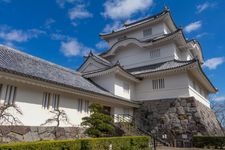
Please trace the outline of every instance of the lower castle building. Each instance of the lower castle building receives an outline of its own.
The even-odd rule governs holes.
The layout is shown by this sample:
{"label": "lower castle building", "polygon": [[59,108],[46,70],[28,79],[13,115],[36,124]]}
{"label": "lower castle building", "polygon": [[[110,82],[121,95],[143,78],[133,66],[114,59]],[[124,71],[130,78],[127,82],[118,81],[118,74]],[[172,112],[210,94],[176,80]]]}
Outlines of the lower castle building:
{"label": "lower castle building", "polygon": [[[164,134],[173,139],[190,138],[194,135],[223,135],[222,129],[210,107],[210,103],[207,95],[217,92],[217,90],[203,71],[201,66],[204,62],[201,46],[197,40],[186,40],[181,28],[177,28],[172,18],[169,10],[165,9],[160,13],[155,15],[132,23],[126,24],[121,28],[110,33],[100,34],[101,38],[109,44],[110,48],[101,54],[97,55],[90,52],[81,66],[75,71],[52,63],[11,48],[4,46],[0,46],[0,99],[1,105],[17,105],[23,114],[18,114],[12,111],[13,115],[17,117],[24,126],[40,126],[53,115],[49,111],[60,110],[64,110],[68,116],[70,123],[62,123],[61,127],[79,126],[83,117],[90,115],[88,107],[91,103],[98,103],[102,105],[106,113],[115,117],[114,121],[119,123],[121,116],[130,116],[135,119],[135,122],[138,127],[152,134],[156,134],[161,138]],[[0,120],[2,125],[9,125],[6,120]]]}

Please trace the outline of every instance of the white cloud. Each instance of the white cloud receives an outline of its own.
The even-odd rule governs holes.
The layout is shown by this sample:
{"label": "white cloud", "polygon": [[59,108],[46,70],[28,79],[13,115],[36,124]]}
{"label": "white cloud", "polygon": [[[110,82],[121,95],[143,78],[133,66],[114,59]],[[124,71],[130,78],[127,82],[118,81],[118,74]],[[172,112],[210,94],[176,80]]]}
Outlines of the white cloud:
{"label": "white cloud", "polygon": [[72,38],[66,35],[58,33],[54,33],[50,35],[50,38],[53,40],[60,40],[60,41],[72,39]]}
{"label": "white cloud", "polygon": [[33,38],[37,38],[40,34],[45,34],[45,32],[41,30],[37,29],[19,30],[21,29],[11,29],[10,27],[6,26],[1,26],[0,29],[0,39],[4,40],[3,41],[12,43],[13,42],[25,42]]}
{"label": "white cloud", "polygon": [[204,32],[202,33],[201,33],[197,35],[196,34],[196,38],[201,38],[209,34],[205,32]]}
{"label": "white cloud", "polygon": [[103,32],[107,33],[120,28],[122,25],[120,21],[116,21],[110,24],[108,24],[104,27]]}
{"label": "white cloud", "polygon": [[223,57],[215,57],[217,58],[213,58],[206,60],[204,64],[203,63],[203,67],[206,67],[211,70],[215,69],[220,65],[225,62],[225,58]]}
{"label": "white cloud", "polygon": [[138,12],[142,12],[142,11],[146,10],[153,5],[153,0],[118,0],[107,0],[104,4],[104,12],[101,14],[105,17],[107,17],[113,19],[113,20],[120,19],[130,18],[130,16]]}
{"label": "white cloud", "polygon": [[200,13],[206,10],[206,9],[214,7],[216,5],[213,3],[206,2],[201,4],[200,4],[196,6],[198,14],[199,13]]}
{"label": "white cloud", "polygon": [[101,50],[109,48],[109,47],[108,43],[104,41],[101,41],[96,44],[96,48]]}
{"label": "white cloud", "polygon": [[191,23],[186,26],[185,25],[184,31],[188,33],[189,33],[196,30],[200,29],[202,25],[202,22],[201,21],[198,21]]}
{"label": "white cloud", "polygon": [[69,17],[71,20],[78,19],[89,18],[93,16],[92,13],[89,12],[85,7],[85,5],[78,5],[73,8],[69,10],[68,15],[69,13]]}
{"label": "white cloud", "polygon": [[225,101],[225,96],[218,96],[214,98],[214,101]]}
{"label": "white cloud", "polygon": [[62,8],[64,8],[65,4],[68,3],[72,4],[73,3],[77,1],[75,0],[56,0],[56,3]]}
{"label": "white cloud", "polygon": [[78,56],[82,55],[86,55],[91,49],[78,42],[78,41],[74,39],[70,39],[72,40],[69,40],[65,42],[61,42],[60,51],[64,53],[63,54],[67,57]]}
{"label": "white cloud", "polygon": [[57,21],[53,20],[55,19],[50,18],[46,19],[45,24],[45,26],[44,24],[45,28],[49,29],[51,26],[53,24]]}

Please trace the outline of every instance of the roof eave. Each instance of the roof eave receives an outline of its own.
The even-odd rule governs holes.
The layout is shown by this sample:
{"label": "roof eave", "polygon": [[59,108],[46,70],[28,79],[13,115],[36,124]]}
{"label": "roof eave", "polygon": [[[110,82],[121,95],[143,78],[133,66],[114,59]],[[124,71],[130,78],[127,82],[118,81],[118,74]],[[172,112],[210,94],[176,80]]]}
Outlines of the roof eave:
{"label": "roof eave", "polygon": [[[150,19],[146,19],[146,18],[135,22],[130,24],[131,25],[126,25],[124,26],[128,28],[125,28],[118,31],[113,31],[110,33],[100,33],[99,36],[104,40],[106,40],[115,36],[118,35],[128,32],[129,32],[134,29],[136,29],[140,27],[145,26],[145,24],[154,23],[152,22],[157,20],[156,19],[158,20],[163,19],[163,18],[168,16],[170,21],[168,22],[172,22],[171,26],[175,31],[177,28],[177,27],[171,15],[169,10],[163,10],[163,11],[153,16],[149,17],[148,18]],[[142,22],[144,23],[141,23]]]}
{"label": "roof eave", "polygon": [[133,75],[129,73],[120,66],[118,65],[116,65],[108,69],[101,71],[93,73],[88,74],[84,74],[83,77],[87,78],[91,78],[99,76],[102,76],[113,73],[118,74],[119,74],[124,77],[134,82],[140,82],[140,80],[138,79]]}

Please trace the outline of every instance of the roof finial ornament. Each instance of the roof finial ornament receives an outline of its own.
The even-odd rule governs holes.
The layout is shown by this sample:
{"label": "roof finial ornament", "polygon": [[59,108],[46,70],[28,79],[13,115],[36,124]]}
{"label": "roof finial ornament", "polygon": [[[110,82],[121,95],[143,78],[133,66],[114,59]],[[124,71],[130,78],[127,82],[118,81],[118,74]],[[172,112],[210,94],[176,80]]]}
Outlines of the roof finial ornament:
{"label": "roof finial ornament", "polygon": [[115,65],[121,66],[120,65],[120,61],[118,59],[116,63]]}
{"label": "roof finial ornament", "polygon": [[164,3],[164,11],[169,11],[169,7]]}
{"label": "roof finial ornament", "polygon": [[93,53],[92,50],[90,50],[89,55],[91,55],[92,57]]}

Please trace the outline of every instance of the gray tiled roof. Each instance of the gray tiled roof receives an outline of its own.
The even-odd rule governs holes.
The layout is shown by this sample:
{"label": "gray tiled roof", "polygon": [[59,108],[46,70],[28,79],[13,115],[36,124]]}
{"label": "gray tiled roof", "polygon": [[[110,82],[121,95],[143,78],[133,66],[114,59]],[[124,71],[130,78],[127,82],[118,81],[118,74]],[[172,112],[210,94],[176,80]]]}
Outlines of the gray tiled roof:
{"label": "gray tiled roof", "polygon": [[93,57],[96,61],[96,58],[98,62],[98,60],[101,61],[103,63],[104,63],[109,66],[113,66],[113,64],[107,60],[103,58],[102,57],[95,54],[93,54]]}
{"label": "gray tiled roof", "polygon": [[0,71],[3,71],[21,75],[28,77],[32,77],[33,78],[42,80],[52,82],[59,84],[84,90],[92,92],[109,96],[114,96],[114,95],[102,89],[88,80],[82,77],[80,73],[49,62],[42,59],[38,58],[8,47],[0,45]]}
{"label": "gray tiled roof", "polygon": [[173,60],[165,62],[155,64],[151,65],[144,66],[128,69],[126,70],[129,72],[134,75],[140,75],[138,74],[148,73],[160,71],[167,70],[180,67],[190,64],[196,61],[195,58],[194,60],[186,61]]}

